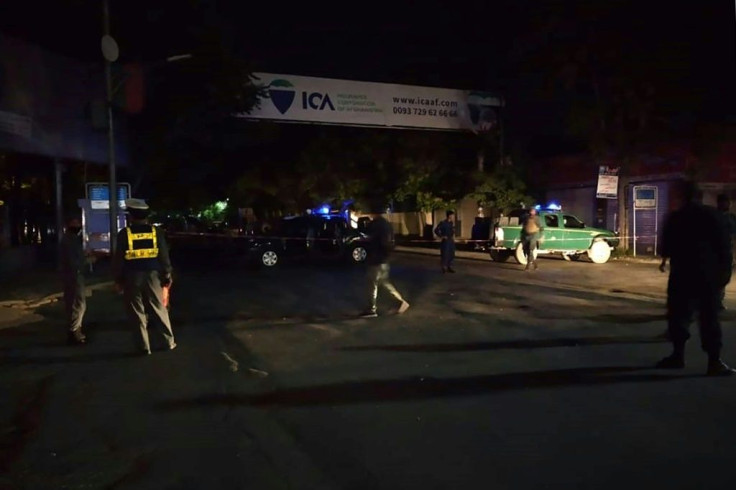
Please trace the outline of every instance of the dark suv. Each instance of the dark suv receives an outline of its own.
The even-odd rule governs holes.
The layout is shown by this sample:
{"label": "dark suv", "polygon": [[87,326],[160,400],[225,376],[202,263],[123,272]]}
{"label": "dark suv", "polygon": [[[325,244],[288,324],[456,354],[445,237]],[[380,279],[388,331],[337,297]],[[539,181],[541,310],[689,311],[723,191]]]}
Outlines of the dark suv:
{"label": "dark suv", "polygon": [[245,238],[246,252],[251,260],[269,268],[275,266],[285,259],[304,259],[319,260],[326,259],[347,260],[353,263],[364,263],[369,253],[367,235],[351,228],[343,216],[325,215],[308,215],[283,218],[267,236],[252,236]]}

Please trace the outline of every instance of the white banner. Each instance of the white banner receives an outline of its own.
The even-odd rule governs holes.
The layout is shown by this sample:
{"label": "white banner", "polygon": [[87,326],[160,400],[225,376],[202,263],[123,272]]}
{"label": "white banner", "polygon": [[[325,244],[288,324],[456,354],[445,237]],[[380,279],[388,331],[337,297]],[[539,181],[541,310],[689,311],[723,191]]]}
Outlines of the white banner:
{"label": "white banner", "polygon": [[596,196],[597,198],[612,199],[617,199],[618,191],[618,178],[619,168],[617,167],[599,166],[599,171]]}
{"label": "white banner", "polygon": [[449,89],[331,79],[255,72],[256,84],[267,88],[267,98],[262,99],[259,107],[239,116],[244,118],[346,125],[480,131],[492,129],[498,124],[498,110],[501,105],[500,99],[488,93]]}

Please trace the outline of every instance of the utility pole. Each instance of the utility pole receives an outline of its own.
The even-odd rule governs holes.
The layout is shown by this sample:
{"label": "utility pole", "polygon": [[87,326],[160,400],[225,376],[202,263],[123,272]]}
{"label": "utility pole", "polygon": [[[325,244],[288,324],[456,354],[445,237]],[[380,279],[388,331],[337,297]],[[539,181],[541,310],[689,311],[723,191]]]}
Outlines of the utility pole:
{"label": "utility pole", "polygon": [[109,235],[111,256],[114,256],[116,247],[117,225],[117,186],[116,177],[115,144],[113,107],[112,63],[117,59],[118,53],[118,49],[114,40],[110,35],[110,23],[109,0],[103,0],[103,29],[104,35],[102,41],[103,54],[105,58],[105,71],[107,99],[108,133],[109,155],[109,221],[110,231]]}

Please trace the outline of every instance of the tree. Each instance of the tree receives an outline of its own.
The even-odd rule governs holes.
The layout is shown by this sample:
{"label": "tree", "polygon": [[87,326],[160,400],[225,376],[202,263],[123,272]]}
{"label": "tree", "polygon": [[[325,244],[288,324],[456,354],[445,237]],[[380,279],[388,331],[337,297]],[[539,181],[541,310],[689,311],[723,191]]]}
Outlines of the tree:
{"label": "tree", "polygon": [[[529,69],[549,80],[544,89],[547,100],[560,100],[565,137],[581,144],[593,158],[591,176],[600,163],[613,161],[622,168],[618,194],[620,229],[627,230],[625,206],[628,167],[638,153],[652,143],[660,141],[673,132],[674,124],[684,114],[696,111],[703,95],[692,88],[688,47],[681,43],[667,43],[648,27],[648,22],[661,22],[661,12],[643,10],[639,1],[625,0],[614,4],[587,2],[567,4],[549,4],[537,12],[530,34],[520,41],[515,57],[523,71]],[[656,46],[656,53],[641,46]]]}

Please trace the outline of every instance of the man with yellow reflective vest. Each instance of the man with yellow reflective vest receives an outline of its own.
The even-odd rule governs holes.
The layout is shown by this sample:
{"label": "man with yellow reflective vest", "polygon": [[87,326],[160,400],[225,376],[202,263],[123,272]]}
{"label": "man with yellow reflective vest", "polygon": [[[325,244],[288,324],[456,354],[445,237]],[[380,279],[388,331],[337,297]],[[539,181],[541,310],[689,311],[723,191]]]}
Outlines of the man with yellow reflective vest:
{"label": "man with yellow reflective vest", "polygon": [[172,282],[172,269],[167,246],[163,232],[147,222],[150,206],[142,199],[126,199],[126,207],[131,221],[130,225],[118,233],[117,248],[113,263],[113,272],[116,285],[123,291],[125,304],[130,321],[138,330],[140,337],[136,339],[144,355],[151,355],[151,348],[148,332],[148,322],[149,318],[156,323],[169,351],[176,348],[169,315],[163,300],[163,287],[169,287]]}

